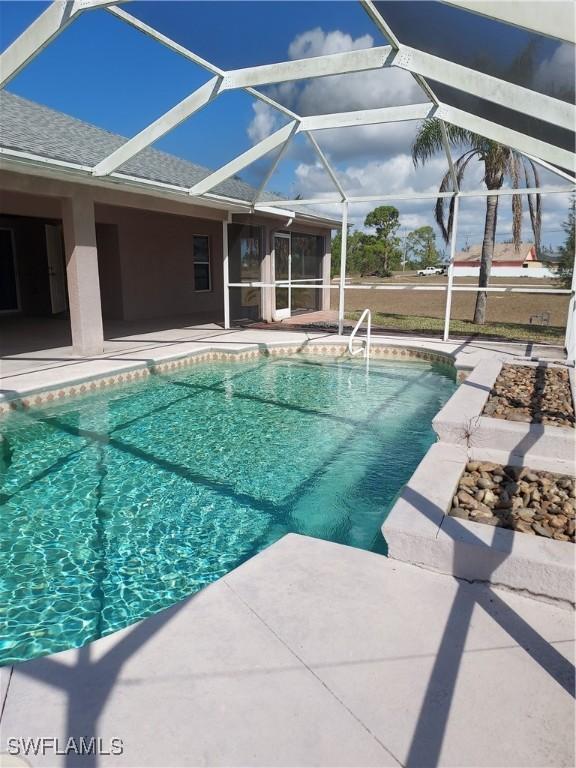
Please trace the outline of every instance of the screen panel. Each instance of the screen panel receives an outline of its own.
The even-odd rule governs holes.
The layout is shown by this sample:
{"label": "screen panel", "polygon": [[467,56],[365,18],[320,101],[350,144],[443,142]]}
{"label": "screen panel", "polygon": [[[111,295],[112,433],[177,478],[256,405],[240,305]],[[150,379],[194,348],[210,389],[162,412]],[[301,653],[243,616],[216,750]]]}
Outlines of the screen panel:
{"label": "screen panel", "polygon": [[576,143],[576,136],[574,132],[541,120],[532,115],[519,112],[434,81],[428,80],[430,86],[440,101],[485,119],[574,153]]}
{"label": "screen panel", "polygon": [[103,9],[84,12],[19,72],[9,85],[9,91],[125,137],[133,136],[208,80],[211,76],[205,70],[127,25]]}
{"label": "screen panel", "polygon": [[357,2],[340,2],[330,3],[314,1],[296,4],[287,0],[272,2],[178,2],[153,0],[128,3],[124,10],[195,53],[224,69],[240,68],[352,49],[387,44],[383,36]]}
{"label": "screen panel", "polygon": [[[375,6],[402,43],[437,56],[559,99],[572,103],[575,95],[575,51],[573,45],[541,35],[432,0],[423,0],[419,2],[404,2],[400,0],[376,0]],[[545,3],[538,2],[539,10],[546,6],[546,13],[554,13],[554,4],[565,4],[569,0],[550,0]],[[535,0],[525,0],[533,4]]]}

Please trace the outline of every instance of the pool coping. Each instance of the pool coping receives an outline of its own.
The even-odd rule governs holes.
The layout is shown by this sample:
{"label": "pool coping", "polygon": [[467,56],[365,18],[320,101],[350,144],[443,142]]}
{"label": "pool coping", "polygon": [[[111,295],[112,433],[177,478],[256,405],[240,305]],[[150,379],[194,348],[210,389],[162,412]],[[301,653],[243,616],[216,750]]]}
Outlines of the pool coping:
{"label": "pool coping", "polygon": [[483,448],[471,448],[440,441],[431,447],[404,488],[380,529],[388,545],[388,557],[472,582],[482,582],[522,593],[527,596],[568,607],[574,605],[576,544],[558,541],[448,516],[448,512],[460,478],[468,460],[489,461],[505,465],[528,466],[532,469],[574,475],[575,461],[531,454],[522,457],[499,450]]}
{"label": "pool coping", "polygon": [[[230,361],[235,362],[274,356],[286,356],[300,353],[325,357],[342,357],[347,355],[348,344],[337,340],[328,342],[324,339],[307,339],[302,342],[233,343],[227,346],[203,343],[201,348],[175,353],[156,354],[146,361],[114,360],[113,371],[76,372],[62,369],[62,381],[50,385],[22,386],[15,389],[0,391],[0,417],[15,410],[22,410],[54,404],[68,398],[92,393],[110,387],[134,382],[158,374],[163,374],[201,363],[216,361]],[[393,344],[387,343],[372,343],[371,358],[395,360],[419,360],[447,365],[455,369],[461,381],[472,367],[463,363],[459,365],[453,353],[416,344]],[[110,368],[110,360],[93,362],[104,363]]]}

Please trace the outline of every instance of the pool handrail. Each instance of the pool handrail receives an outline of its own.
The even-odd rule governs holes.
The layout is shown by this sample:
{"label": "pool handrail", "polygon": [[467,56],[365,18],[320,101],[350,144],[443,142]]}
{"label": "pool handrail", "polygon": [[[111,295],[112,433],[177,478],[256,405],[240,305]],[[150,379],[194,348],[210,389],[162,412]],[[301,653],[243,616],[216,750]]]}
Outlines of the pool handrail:
{"label": "pool handrail", "polygon": [[[353,330],[349,338],[348,347],[349,354],[353,356],[363,351],[365,358],[369,360],[371,339],[371,310],[367,307],[362,313]],[[353,348],[353,341],[365,317],[367,317],[366,337],[363,346],[355,350]]]}

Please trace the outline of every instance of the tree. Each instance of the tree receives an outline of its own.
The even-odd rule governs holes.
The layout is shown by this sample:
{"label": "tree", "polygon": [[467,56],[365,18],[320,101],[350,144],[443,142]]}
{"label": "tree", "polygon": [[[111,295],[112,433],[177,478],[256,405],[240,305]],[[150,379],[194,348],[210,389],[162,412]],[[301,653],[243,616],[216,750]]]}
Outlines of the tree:
{"label": "tree", "polygon": [[419,268],[423,268],[437,265],[441,257],[436,245],[436,234],[431,226],[423,226],[409,233],[406,238],[406,257],[409,262]]}
{"label": "tree", "polygon": [[558,276],[564,288],[571,288],[574,265],[576,245],[575,239],[576,227],[576,197],[573,196],[571,200],[567,220],[563,223],[563,228],[566,233],[566,238],[565,242],[560,248],[560,259],[557,265],[557,270]]}
{"label": "tree", "polygon": [[[445,126],[449,144],[455,148],[468,148],[454,163],[454,168],[459,185],[471,161],[475,158],[483,164],[483,180],[488,190],[499,190],[507,177],[514,188],[519,188],[521,176],[528,187],[538,187],[540,182],[536,164],[509,148],[478,135],[447,123]],[[499,198],[496,194],[486,196],[486,209],[478,286],[482,288],[488,286],[494,249]],[[412,148],[413,165],[423,164],[443,148],[441,121],[437,118],[431,118],[423,121]],[[435,217],[447,244],[452,232],[455,199],[451,197],[446,211],[445,198],[437,198],[435,210]],[[527,195],[531,223],[538,257],[540,252],[541,213],[540,195]],[[511,195],[512,204],[513,238],[516,249],[520,248],[522,217],[522,195]],[[479,291],[477,295],[473,323],[484,324],[486,316],[487,292]],[[440,183],[439,193],[452,190],[452,177],[449,170]]]}
{"label": "tree", "polygon": [[380,276],[387,276],[391,274],[392,269],[399,267],[402,255],[400,248],[400,239],[395,235],[400,226],[398,210],[392,206],[379,206],[366,216],[364,223],[365,227],[376,229],[376,235],[365,235],[362,246],[362,259],[360,271],[361,275],[376,274]]}
{"label": "tree", "polygon": [[[347,249],[347,273],[361,272],[361,266],[363,258],[362,252],[364,245],[365,234],[359,231],[353,231],[350,224],[348,228]],[[331,252],[332,256],[331,263],[331,276],[339,276],[340,272],[341,240],[341,233],[337,232],[331,242]]]}
{"label": "tree", "polygon": [[[369,213],[364,222],[365,226],[376,229],[376,234],[368,234],[361,231],[353,231],[349,224],[347,243],[347,273],[355,273],[364,276],[369,275],[388,276],[393,268],[399,268],[401,259],[400,240],[395,234],[399,227],[399,215],[396,208],[389,206],[382,206]],[[332,277],[340,274],[341,233],[339,231],[332,240],[332,250],[331,271]]]}

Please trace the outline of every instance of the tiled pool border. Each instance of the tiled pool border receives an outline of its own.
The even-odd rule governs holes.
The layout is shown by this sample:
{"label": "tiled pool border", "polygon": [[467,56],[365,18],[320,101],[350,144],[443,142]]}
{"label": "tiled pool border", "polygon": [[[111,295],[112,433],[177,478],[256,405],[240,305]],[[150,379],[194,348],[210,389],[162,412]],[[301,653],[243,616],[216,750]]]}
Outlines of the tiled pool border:
{"label": "tiled pool border", "polygon": [[[303,354],[324,357],[343,357],[347,355],[347,344],[310,344],[294,343],[282,345],[260,345],[256,348],[224,351],[212,348],[191,352],[186,354],[144,364],[138,364],[111,374],[87,376],[71,379],[70,383],[46,388],[41,387],[22,393],[7,393],[0,396],[0,417],[16,410],[26,410],[47,405],[52,405],[68,398],[91,394],[106,388],[143,380],[151,376],[179,370],[202,363],[217,361],[237,362],[273,356],[287,356],[295,354]],[[443,364],[455,369],[455,361],[450,353],[429,350],[406,346],[387,346],[374,344],[371,349],[371,357],[383,360],[419,360]],[[466,371],[457,371],[458,381],[465,377]]]}

